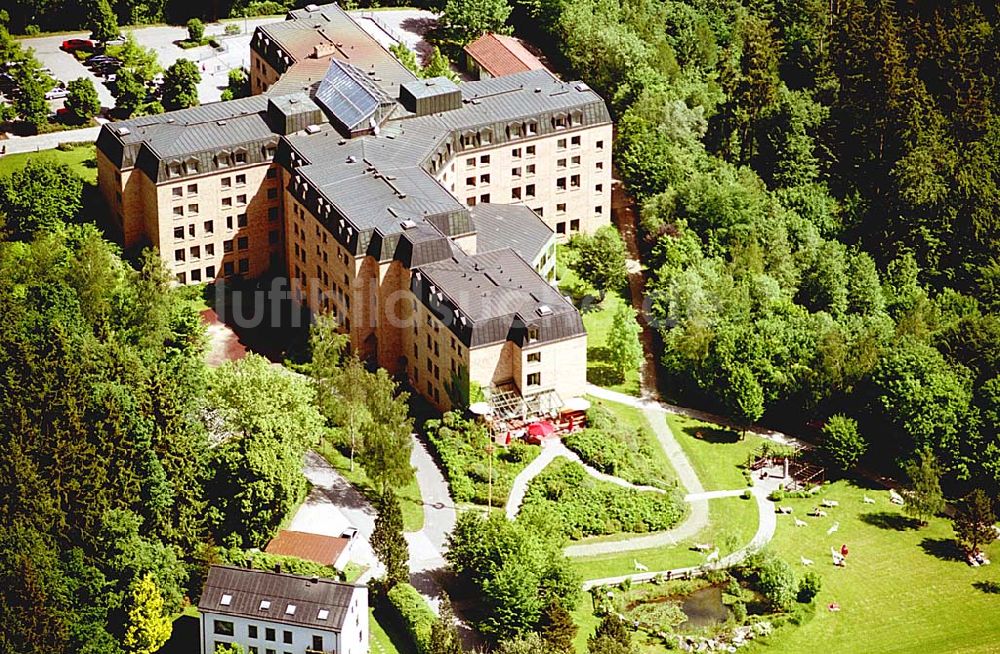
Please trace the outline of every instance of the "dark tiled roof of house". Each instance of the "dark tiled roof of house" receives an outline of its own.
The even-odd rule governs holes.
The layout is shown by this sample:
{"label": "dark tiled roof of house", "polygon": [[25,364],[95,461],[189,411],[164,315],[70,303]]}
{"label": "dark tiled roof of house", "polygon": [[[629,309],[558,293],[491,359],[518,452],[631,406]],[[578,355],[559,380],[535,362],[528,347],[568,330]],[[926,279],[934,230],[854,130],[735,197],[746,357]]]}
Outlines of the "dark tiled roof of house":
{"label": "dark tiled roof of house", "polygon": [[319,578],[225,566],[212,566],[209,571],[198,607],[200,611],[304,626],[331,631],[341,631],[354,593],[368,591],[363,587]]}
{"label": "dark tiled roof of house", "polygon": [[533,70],[545,69],[541,61],[534,55],[516,38],[509,36],[488,33],[464,47],[465,52],[474,59],[479,66],[495,77]]}
{"label": "dark tiled roof of house", "polygon": [[282,530],[266,546],[265,551],[269,553],[295,557],[315,562],[332,567],[350,543],[350,539],[289,530]]}

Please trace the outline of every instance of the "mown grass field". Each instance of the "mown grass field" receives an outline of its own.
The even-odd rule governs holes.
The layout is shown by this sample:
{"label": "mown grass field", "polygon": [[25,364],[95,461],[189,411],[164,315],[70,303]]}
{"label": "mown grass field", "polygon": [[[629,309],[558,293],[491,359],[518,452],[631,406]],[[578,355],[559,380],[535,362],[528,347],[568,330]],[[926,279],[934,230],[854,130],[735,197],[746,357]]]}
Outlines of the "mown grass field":
{"label": "mown grass field", "polygon": [[83,178],[88,184],[96,184],[97,172],[95,153],[95,147],[92,145],[80,146],[67,150],[54,149],[37,152],[11,154],[0,157],[0,175],[5,175],[24,166],[30,159],[41,158],[52,160],[69,165],[71,169]]}
{"label": "mown grass field", "polygon": [[741,467],[746,461],[763,443],[765,439],[749,434],[741,441],[739,433],[726,428],[674,414],[668,414],[666,420],[672,432],[684,451],[706,491],[739,489],[748,486]]}

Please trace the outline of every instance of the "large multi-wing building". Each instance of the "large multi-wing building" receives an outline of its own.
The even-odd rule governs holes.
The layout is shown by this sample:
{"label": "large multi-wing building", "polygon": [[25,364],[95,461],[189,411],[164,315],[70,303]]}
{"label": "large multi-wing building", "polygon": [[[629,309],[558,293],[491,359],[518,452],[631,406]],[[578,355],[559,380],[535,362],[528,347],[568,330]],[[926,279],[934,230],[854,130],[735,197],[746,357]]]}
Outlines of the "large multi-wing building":
{"label": "large multi-wing building", "polygon": [[578,311],[553,288],[556,242],[574,233],[592,231],[610,221],[612,124],[604,101],[583,83],[561,81],[542,69],[457,85],[445,78],[417,79],[336,4],[291,11],[286,21],[259,27],[251,42],[251,97],[105,125],[98,139],[98,184],[118,223],[125,246],[154,245],[181,284],[270,275],[287,276],[293,293],[313,311],[333,314],[351,339],[352,350],[397,374],[406,374],[414,388],[443,410],[455,405],[472,384],[525,397],[545,395],[567,399],[584,391],[587,341]]}

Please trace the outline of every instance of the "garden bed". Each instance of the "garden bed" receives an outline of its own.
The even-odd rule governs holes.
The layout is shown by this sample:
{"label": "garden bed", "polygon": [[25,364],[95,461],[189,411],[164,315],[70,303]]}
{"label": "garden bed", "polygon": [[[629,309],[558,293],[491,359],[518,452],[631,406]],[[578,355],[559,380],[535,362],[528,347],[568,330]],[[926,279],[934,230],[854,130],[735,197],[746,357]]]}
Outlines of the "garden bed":
{"label": "garden bed", "polygon": [[555,459],[529,484],[521,510],[526,514],[537,511],[549,512],[560,523],[561,531],[570,539],[579,539],[587,536],[606,535],[621,533],[644,533],[666,530],[676,525],[685,516],[686,506],[678,493],[672,490],[664,493],[637,490],[598,480],[588,474],[579,463],[562,459]]}
{"label": "garden bed", "polygon": [[[453,412],[448,412],[440,419],[428,420],[424,425],[424,431],[449,485],[453,499],[459,503],[473,503],[483,505],[504,506],[514,479],[542,450],[537,446],[516,442],[507,447],[493,445],[492,456],[490,452],[491,441],[484,427]],[[492,492],[490,486],[492,476]]]}

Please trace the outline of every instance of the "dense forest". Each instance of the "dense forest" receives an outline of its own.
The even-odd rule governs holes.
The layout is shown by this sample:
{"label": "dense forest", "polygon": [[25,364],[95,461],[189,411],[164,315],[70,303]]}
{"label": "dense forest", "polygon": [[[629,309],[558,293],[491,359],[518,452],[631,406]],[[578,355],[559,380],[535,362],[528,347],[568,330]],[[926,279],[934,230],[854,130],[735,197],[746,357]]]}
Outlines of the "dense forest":
{"label": "dense forest", "polygon": [[513,11],[517,28],[539,43],[551,43],[551,57],[608,97],[617,123],[616,167],[640,207],[649,307],[663,341],[662,363],[675,399],[724,410],[738,420],[796,424],[844,413],[859,420],[870,457],[892,464],[930,447],[956,483],[996,486],[1000,478],[1000,263],[1000,97],[995,74],[1000,67],[1000,34],[995,3],[963,0],[932,3],[879,0],[666,0],[520,0]]}

